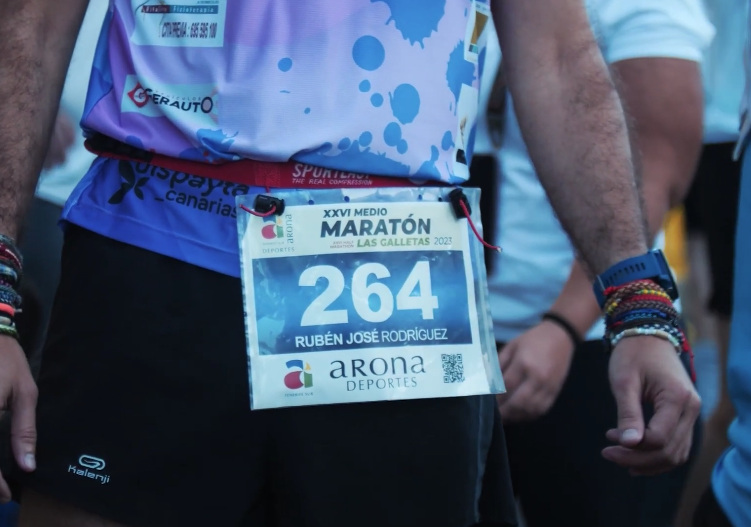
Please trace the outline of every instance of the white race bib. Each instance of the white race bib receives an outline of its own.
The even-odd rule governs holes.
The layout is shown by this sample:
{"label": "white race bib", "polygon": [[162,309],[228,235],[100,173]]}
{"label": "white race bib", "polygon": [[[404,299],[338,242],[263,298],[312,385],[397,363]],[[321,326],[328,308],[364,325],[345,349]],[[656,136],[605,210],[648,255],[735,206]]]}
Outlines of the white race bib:
{"label": "white race bib", "polygon": [[[340,190],[271,192],[272,196],[286,200],[283,213],[259,218],[237,208],[249,359],[252,409],[387,400],[447,397],[495,393],[503,390],[494,345],[488,354],[488,344],[493,342],[489,319],[477,311],[486,310],[484,291],[478,297],[477,286],[485,281],[477,280],[469,230],[466,219],[457,219],[450,204],[437,201],[439,190],[401,189]],[[252,209],[255,196],[238,197],[238,204]],[[401,201],[392,200],[395,194],[403,196]]]}

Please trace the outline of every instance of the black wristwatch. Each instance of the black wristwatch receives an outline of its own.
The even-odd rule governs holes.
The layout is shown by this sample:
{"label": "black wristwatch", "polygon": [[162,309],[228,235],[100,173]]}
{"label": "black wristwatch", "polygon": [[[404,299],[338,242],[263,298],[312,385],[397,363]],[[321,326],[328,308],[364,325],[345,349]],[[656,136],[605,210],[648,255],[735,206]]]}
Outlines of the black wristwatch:
{"label": "black wristwatch", "polygon": [[597,277],[593,285],[595,295],[601,308],[605,305],[605,290],[610,287],[616,287],[637,280],[649,279],[654,281],[665,290],[673,301],[677,300],[679,296],[677,285],[662,250],[652,250],[641,256],[630,258],[616,264],[611,267]]}

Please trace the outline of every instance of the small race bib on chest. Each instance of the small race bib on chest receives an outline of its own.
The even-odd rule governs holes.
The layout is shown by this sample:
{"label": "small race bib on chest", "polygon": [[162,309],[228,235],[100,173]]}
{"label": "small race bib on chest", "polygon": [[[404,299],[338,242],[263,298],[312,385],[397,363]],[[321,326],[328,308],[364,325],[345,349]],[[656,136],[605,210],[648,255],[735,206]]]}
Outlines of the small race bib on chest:
{"label": "small race bib on chest", "polygon": [[311,191],[276,191],[269,194],[285,204],[263,218],[252,213],[256,196],[238,196],[238,222],[248,346],[252,409],[261,408],[489,394],[503,391],[490,324],[481,249],[469,231],[466,218],[457,219],[450,204],[444,201],[447,189],[346,189]]}

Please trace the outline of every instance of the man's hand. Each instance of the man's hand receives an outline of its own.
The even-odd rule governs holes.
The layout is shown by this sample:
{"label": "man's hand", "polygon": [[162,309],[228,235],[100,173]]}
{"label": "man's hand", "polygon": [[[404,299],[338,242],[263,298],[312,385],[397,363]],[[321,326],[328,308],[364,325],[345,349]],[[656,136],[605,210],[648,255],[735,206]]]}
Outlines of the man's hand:
{"label": "man's hand", "polygon": [[560,326],[548,321],[544,321],[510,342],[499,353],[499,359],[504,376],[507,393],[498,396],[499,407],[505,422],[510,422],[534,419],[546,413],[554,403],[568,374],[574,350],[574,346],[566,332]]}
{"label": "man's hand", "polygon": [[72,146],[75,140],[75,130],[68,115],[62,111],[60,111],[55,122],[52,136],[49,148],[44,163],[44,168],[49,169],[62,164],[66,161],[68,149]]}
{"label": "man's hand", "polygon": [[[3,334],[0,338],[0,404],[5,411],[10,410],[12,414],[11,431],[11,444],[16,461],[23,470],[30,472],[36,468],[35,455],[36,438],[35,411],[37,399],[37,389],[32,377],[27,360],[21,348],[16,340]],[[11,498],[11,493],[7,483],[0,474],[0,502],[8,502]]]}
{"label": "man's hand", "polygon": [[[613,349],[609,371],[611,384],[618,408],[618,428],[607,431],[606,438],[619,445],[605,448],[602,453],[605,458],[622,466],[630,468],[633,475],[652,475],[665,472],[685,462],[688,458],[692,442],[694,424],[699,414],[701,402],[673,346],[667,341],[654,337],[626,337]],[[645,428],[641,402],[651,403],[654,407],[654,415]]]}

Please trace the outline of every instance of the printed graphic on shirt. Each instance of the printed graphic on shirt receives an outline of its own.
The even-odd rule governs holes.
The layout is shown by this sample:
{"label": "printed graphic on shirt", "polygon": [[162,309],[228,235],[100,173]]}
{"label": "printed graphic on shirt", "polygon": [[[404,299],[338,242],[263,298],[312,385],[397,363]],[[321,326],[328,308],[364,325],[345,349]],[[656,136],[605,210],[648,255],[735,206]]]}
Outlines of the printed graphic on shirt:
{"label": "printed graphic on shirt", "polygon": [[[335,5],[326,0],[306,0],[304,12],[316,13],[315,32],[305,25],[312,23],[295,0],[112,0],[114,15],[100,48],[92,77],[92,106],[84,119],[84,127],[132,144],[136,141],[148,142],[148,149],[170,156],[210,162],[243,158],[273,161],[293,160],[333,170],[459,182],[468,179],[476,119],[478,87],[482,72],[490,13],[488,0],[343,0]],[[126,119],[106,115],[117,107]]]}
{"label": "printed graphic on shirt", "polygon": [[486,38],[485,29],[490,19],[490,4],[479,2],[474,2],[474,8],[472,11],[472,18],[467,26],[467,36],[466,40],[468,44],[465,51],[465,60],[475,63],[477,63],[480,51],[485,47]]}
{"label": "printed graphic on shirt", "polygon": [[147,117],[173,117],[177,120],[185,121],[198,128],[215,127],[218,120],[218,91],[215,85],[158,85],[154,82],[142,81],[135,75],[128,75],[125,82],[121,104],[121,112],[126,113],[134,112]]}
{"label": "printed graphic on shirt", "polygon": [[475,117],[477,113],[478,99],[478,90],[465,84],[462,84],[457,109],[458,125],[455,142],[453,145],[455,149],[453,172],[458,173],[468,173],[468,160],[471,159],[476,127],[475,122]]}
{"label": "printed graphic on shirt", "polygon": [[[329,178],[347,178],[356,186],[366,186],[367,174],[460,183],[468,178],[476,119],[478,86],[482,73],[489,20],[487,0],[111,0],[112,13],[104,23],[93,70],[86,113],[82,121],[87,134],[97,132],[136,147],[173,157],[215,164],[244,158],[272,162],[293,160],[301,166],[299,179],[327,182]],[[101,234],[227,274],[238,274],[234,198],[249,188],[144,166],[97,161],[70,201],[63,218]]]}
{"label": "printed graphic on shirt", "polygon": [[223,47],[224,40],[227,0],[176,0],[176,2],[164,0],[131,0],[135,21],[135,30],[130,38],[134,44],[144,46],[195,47]]}
{"label": "printed graphic on shirt", "polygon": [[454,149],[453,164],[447,171],[468,178],[469,170],[468,165],[472,156],[478,112],[479,89],[475,87],[482,73],[487,37],[486,27],[490,20],[490,4],[476,0],[469,15],[466,38],[453,52],[449,61],[449,75],[453,69],[455,74],[449,81],[451,89],[456,98],[457,129],[453,141],[448,132],[441,143],[444,150]]}

